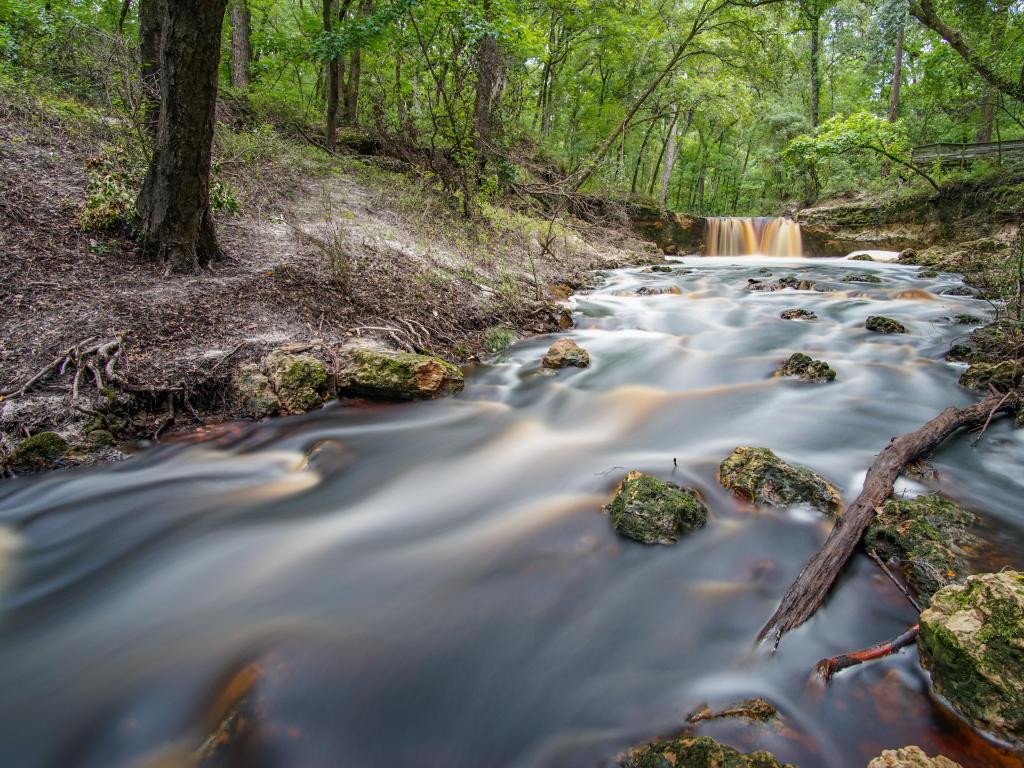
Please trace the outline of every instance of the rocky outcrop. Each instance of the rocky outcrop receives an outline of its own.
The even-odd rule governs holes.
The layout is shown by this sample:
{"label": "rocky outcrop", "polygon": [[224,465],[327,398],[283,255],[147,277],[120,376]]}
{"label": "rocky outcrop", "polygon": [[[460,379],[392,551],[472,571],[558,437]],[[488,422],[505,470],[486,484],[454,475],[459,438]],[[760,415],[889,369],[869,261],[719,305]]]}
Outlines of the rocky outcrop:
{"label": "rocky outcrop", "polygon": [[66,440],[55,432],[40,432],[23,440],[15,446],[8,460],[9,465],[17,472],[28,472],[39,471],[51,468],[70,451],[70,446]]}
{"label": "rocky outcrop", "polygon": [[614,529],[620,534],[645,544],[674,544],[680,537],[706,524],[708,511],[696,492],[633,470],[619,484],[612,502],[606,508]]}
{"label": "rocky outcrop", "polygon": [[967,530],[975,521],[975,516],[952,502],[936,495],[929,495],[906,499],[891,499],[885,503],[870,525],[865,535],[865,546],[884,560],[891,560],[899,563],[907,580],[919,597],[922,604],[927,605],[936,591],[947,585],[961,581],[967,576],[967,567],[960,554],[962,549],[975,541]]}
{"label": "rocky outcrop", "polygon": [[229,396],[239,410],[247,417],[258,419],[274,415],[279,411],[279,401],[269,378],[261,372],[258,366],[251,363],[246,363],[238,366],[233,372],[228,391]]}
{"label": "rocky outcrop", "polygon": [[760,291],[771,292],[783,290],[789,288],[796,290],[814,290],[816,282],[806,279],[801,279],[791,276],[787,276],[774,281],[768,282],[754,278],[749,278],[747,282],[747,289],[753,291]]}
{"label": "rocky outcrop", "polygon": [[762,750],[749,753],[741,753],[708,737],[699,736],[673,739],[653,742],[633,750],[619,763],[622,768],[796,768],[789,764],[783,764],[771,754]]}
{"label": "rocky outcrop", "polygon": [[788,464],[767,448],[751,447],[739,447],[720,465],[719,476],[721,484],[735,494],[759,504],[774,506],[785,506],[797,504],[807,504],[831,516],[837,515],[841,509],[842,501],[837,489],[820,475],[805,467]]}
{"label": "rocky outcrop", "polygon": [[282,410],[291,413],[299,413],[308,411],[321,404],[329,395],[328,386],[329,378],[326,364],[306,352],[293,352],[284,347],[268,354],[264,362],[267,377],[276,394]]}
{"label": "rocky outcrop", "polygon": [[814,312],[800,308],[795,308],[782,311],[779,318],[789,320],[818,320],[817,316]]}
{"label": "rocky outcrop", "polygon": [[345,351],[345,359],[337,377],[337,388],[341,394],[390,400],[405,400],[428,399],[454,394],[462,390],[464,386],[464,377],[458,367],[439,358],[425,355],[365,347],[356,347]]}
{"label": "rocky outcrop", "polygon": [[559,339],[552,344],[542,359],[542,367],[552,369],[559,369],[571,366],[583,368],[590,366],[590,357],[588,352],[571,339]]}
{"label": "rocky outcrop", "polygon": [[930,757],[920,748],[916,746],[908,746],[893,750],[885,750],[877,757],[871,760],[866,768],[963,768],[959,764],[943,756]]}
{"label": "rocky outcrop", "polygon": [[979,729],[1019,748],[1024,747],[1024,574],[1008,570],[1000,572],[969,577],[963,585],[950,585],[936,592],[929,607],[921,613],[918,646],[922,665],[931,673],[933,689]]}
{"label": "rocky outcrop", "polygon": [[866,319],[865,328],[870,331],[877,333],[890,334],[899,334],[906,333],[906,327],[898,321],[884,316],[871,316]]}
{"label": "rocky outcrop", "polygon": [[1006,360],[998,363],[991,363],[979,362],[975,363],[962,373],[959,380],[960,385],[968,389],[979,390],[988,390],[991,385],[1002,391],[1014,388],[1019,385],[1024,377],[1024,361],[1018,360]]}
{"label": "rocky outcrop", "polygon": [[776,375],[784,377],[795,376],[804,381],[820,383],[832,382],[836,377],[836,371],[826,362],[813,359],[804,353],[793,353],[776,372]]}

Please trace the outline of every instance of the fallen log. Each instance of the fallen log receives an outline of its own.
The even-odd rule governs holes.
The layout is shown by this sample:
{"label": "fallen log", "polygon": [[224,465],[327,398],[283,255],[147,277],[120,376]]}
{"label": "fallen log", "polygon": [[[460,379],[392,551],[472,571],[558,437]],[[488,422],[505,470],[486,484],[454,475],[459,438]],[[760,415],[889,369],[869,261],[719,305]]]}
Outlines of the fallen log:
{"label": "fallen log", "polygon": [[876,645],[869,648],[847,653],[841,655],[820,660],[815,666],[815,669],[823,678],[827,684],[837,672],[862,663],[886,657],[914,642],[919,633],[920,629],[918,624],[915,624],[906,631],[894,639]]}
{"label": "fallen log", "polygon": [[1024,401],[1019,391],[1005,395],[994,393],[975,404],[964,408],[948,408],[914,432],[895,437],[877,457],[868,472],[860,494],[839,519],[827,538],[787,590],[774,614],[759,632],[758,642],[774,634],[774,646],[778,645],[784,633],[801,625],[820,607],[880,507],[891,494],[893,483],[906,464],[930,452],[955,431],[965,427],[987,424],[996,413],[1016,412]]}

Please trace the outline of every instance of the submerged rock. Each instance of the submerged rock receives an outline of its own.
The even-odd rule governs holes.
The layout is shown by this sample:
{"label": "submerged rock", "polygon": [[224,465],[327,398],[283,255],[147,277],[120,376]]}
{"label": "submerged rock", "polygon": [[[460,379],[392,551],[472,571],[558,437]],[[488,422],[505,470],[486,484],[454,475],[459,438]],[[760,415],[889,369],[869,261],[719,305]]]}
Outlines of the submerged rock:
{"label": "submerged rock", "polygon": [[769,449],[754,447],[739,447],[721,464],[719,474],[722,485],[737,494],[757,503],[775,506],[782,506],[805,503],[831,516],[836,516],[841,508],[842,500],[836,488],[821,476],[808,468],[786,463]]}
{"label": "submerged rock", "polygon": [[950,362],[969,362],[974,354],[974,350],[969,346],[961,344],[953,344],[945,354],[944,359]]}
{"label": "submerged rock", "polygon": [[804,353],[793,353],[775,373],[779,376],[796,376],[805,381],[824,383],[833,381],[836,377],[836,371],[826,362],[813,359]]}
{"label": "submerged rock", "polygon": [[936,592],[929,607],[921,613],[918,646],[922,665],[931,673],[933,689],[978,728],[1020,748],[1024,745],[1024,574],[1009,570],[969,577],[963,585],[950,585]]}
{"label": "submerged rock", "polygon": [[908,582],[920,598],[923,605],[927,605],[936,591],[949,584],[962,581],[967,575],[967,567],[959,553],[963,547],[972,543],[975,539],[966,531],[976,520],[975,516],[952,502],[935,494],[908,499],[891,499],[884,504],[870,525],[865,535],[865,546],[884,560],[894,560],[900,563]]}
{"label": "submerged rock", "polygon": [[346,351],[346,359],[338,376],[338,388],[340,392],[350,395],[391,400],[429,399],[457,393],[464,388],[464,377],[459,368],[449,362],[433,356],[373,348],[356,348]]}
{"label": "submerged rock", "polygon": [[933,278],[938,277],[940,273],[937,270],[922,270],[917,273],[917,277],[924,278]]}
{"label": "submerged rock", "polygon": [[793,320],[814,320],[818,319],[816,314],[814,312],[800,308],[791,308],[793,309],[784,310],[780,315],[780,319]]}
{"label": "submerged rock", "polygon": [[884,282],[882,278],[872,274],[848,274],[841,279],[845,282],[868,283],[876,284]]}
{"label": "submerged rock", "polygon": [[974,295],[974,291],[966,286],[954,286],[940,291],[940,295],[951,296],[959,296],[968,297]]}
{"label": "submerged rock", "polygon": [[687,722],[694,724],[704,721],[731,718],[743,718],[751,721],[766,722],[778,716],[778,710],[764,698],[757,697],[734,704],[716,712],[705,706],[700,707],[687,717]]}
{"label": "submerged rock", "polygon": [[641,296],[674,295],[681,295],[682,291],[678,286],[672,286],[662,289],[647,287],[646,286],[638,289],[634,295]]}
{"label": "submerged rock", "polygon": [[686,737],[661,741],[655,741],[633,750],[620,762],[621,768],[795,768],[795,766],[780,763],[772,754],[762,750],[749,753],[741,753],[734,749],[723,745],[708,736]]}
{"label": "submerged rock", "polygon": [[876,260],[870,255],[865,253],[861,254],[857,254],[849,257],[849,260],[860,261],[867,261],[872,262]]}
{"label": "submerged rock", "polygon": [[576,342],[570,339],[559,339],[552,344],[542,359],[542,366],[546,368],[557,369],[573,366],[583,368],[588,367],[590,363],[589,353],[583,348],[578,346]]}
{"label": "submerged rock", "polygon": [[614,498],[607,508],[613,528],[620,534],[645,544],[673,544],[679,537],[705,525],[708,511],[696,492],[633,470],[627,474],[618,487]]}
{"label": "submerged rock", "polygon": [[20,472],[45,470],[50,468],[71,449],[65,438],[54,432],[49,431],[38,433],[27,438],[19,443],[12,452],[9,461],[10,466]]}
{"label": "submerged rock", "polygon": [[964,768],[957,763],[943,756],[930,757],[920,748],[916,746],[908,746],[893,750],[885,750],[877,757],[871,760],[866,768]]}
{"label": "submerged rock", "polygon": [[665,265],[655,265],[651,267],[650,266],[649,271],[655,273],[671,273],[673,270],[671,266]]}
{"label": "submerged rock", "polygon": [[267,374],[283,410],[294,413],[309,411],[322,403],[328,395],[327,386],[329,378],[326,366],[322,361],[305,352],[295,353],[285,350],[273,350],[266,358],[264,364]]}
{"label": "submerged rock", "polygon": [[866,319],[865,328],[870,331],[878,333],[891,334],[899,334],[906,333],[906,327],[901,323],[894,319],[882,316],[871,316]]}
{"label": "submerged rock", "polygon": [[1024,361],[1018,360],[1006,360],[999,363],[975,363],[962,373],[959,379],[960,385],[968,389],[981,390],[987,390],[991,385],[1004,392],[1019,385],[1024,377]]}
{"label": "submerged rock", "polygon": [[259,368],[254,364],[244,364],[236,367],[233,373],[229,386],[229,397],[246,416],[258,419],[276,414],[279,409],[279,401],[269,378],[260,372]]}
{"label": "submerged rock", "polygon": [[968,314],[958,314],[953,319],[956,324],[965,325],[977,324],[983,322],[982,318]]}

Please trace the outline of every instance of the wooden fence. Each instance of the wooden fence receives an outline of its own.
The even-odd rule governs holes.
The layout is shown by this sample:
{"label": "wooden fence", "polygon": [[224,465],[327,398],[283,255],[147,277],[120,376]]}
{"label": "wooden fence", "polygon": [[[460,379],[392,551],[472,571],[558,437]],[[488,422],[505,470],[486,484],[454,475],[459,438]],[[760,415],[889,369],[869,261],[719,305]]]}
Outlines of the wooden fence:
{"label": "wooden fence", "polygon": [[918,165],[931,165],[937,161],[944,166],[963,166],[978,159],[991,159],[1001,162],[1005,159],[1024,157],[1024,138],[1010,141],[977,143],[936,143],[914,147],[912,151],[912,161]]}

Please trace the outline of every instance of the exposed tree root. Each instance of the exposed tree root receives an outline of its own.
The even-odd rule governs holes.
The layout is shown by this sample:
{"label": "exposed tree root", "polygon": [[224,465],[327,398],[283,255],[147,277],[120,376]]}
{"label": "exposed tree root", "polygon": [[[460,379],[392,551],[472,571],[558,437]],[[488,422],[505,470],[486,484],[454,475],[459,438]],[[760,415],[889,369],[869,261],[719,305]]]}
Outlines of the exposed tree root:
{"label": "exposed tree root", "polygon": [[877,456],[866,477],[861,493],[840,518],[826,540],[786,591],[778,608],[759,633],[758,641],[773,635],[776,646],[784,633],[799,626],[814,614],[826,598],[834,582],[854,551],[879,508],[891,494],[893,483],[906,464],[931,451],[950,435],[961,428],[985,424],[998,412],[1017,412],[1024,400],[1017,391],[1005,395],[993,394],[969,407],[947,409],[916,431],[893,438],[889,445]]}
{"label": "exposed tree root", "polygon": [[914,642],[919,633],[920,629],[918,624],[915,624],[905,632],[893,639],[868,648],[851,652],[837,656],[820,660],[815,666],[815,670],[820,674],[827,684],[835,674],[844,669],[870,661],[886,657]]}

